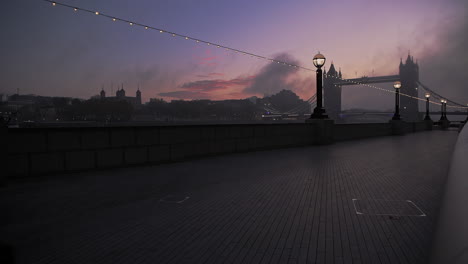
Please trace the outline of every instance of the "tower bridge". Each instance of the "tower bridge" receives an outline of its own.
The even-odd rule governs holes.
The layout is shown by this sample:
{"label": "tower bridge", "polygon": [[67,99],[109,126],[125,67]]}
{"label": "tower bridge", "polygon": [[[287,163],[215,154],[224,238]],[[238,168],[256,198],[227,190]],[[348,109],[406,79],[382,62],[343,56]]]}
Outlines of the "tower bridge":
{"label": "tower bridge", "polygon": [[[329,117],[336,120],[339,116],[342,110],[342,90],[343,86],[362,84],[385,83],[392,83],[399,80],[402,83],[401,92],[413,97],[418,97],[419,70],[419,66],[409,54],[405,62],[401,61],[400,62],[398,75],[380,76],[372,77],[364,76],[360,78],[349,79],[343,80],[341,70],[336,71],[334,64],[332,63],[328,72],[324,72],[324,104]],[[401,96],[400,113],[403,119],[409,121],[414,121],[421,120],[418,108],[418,101],[410,97]]]}

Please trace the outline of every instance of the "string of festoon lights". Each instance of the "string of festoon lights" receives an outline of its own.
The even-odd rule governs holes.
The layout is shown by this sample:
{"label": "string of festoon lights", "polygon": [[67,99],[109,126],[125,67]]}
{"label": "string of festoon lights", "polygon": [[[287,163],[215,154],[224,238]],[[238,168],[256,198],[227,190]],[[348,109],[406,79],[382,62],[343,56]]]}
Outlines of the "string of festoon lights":
{"label": "string of festoon lights", "polygon": [[[115,22],[122,22],[127,24],[130,26],[141,27],[147,30],[155,31],[164,34],[190,41],[192,41],[221,49],[238,54],[264,60],[281,65],[298,69],[315,72],[315,69],[312,69],[267,57],[238,49],[232,48],[227,46],[197,38],[187,35],[181,34],[157,27],[147,25],[137,22],[106,14],[99,11],[87,9],[50,0],[42,0],[49,3],[54,7],[59,6],[71,9],[76,13],[79,12],[84,12],[107,18]],[[332,77],[345,82],[349,82],[357,85],[361,85],[391,93],[395,93],[395,91],[379,87],[369,84],[357,82],[347,79],[343,79],[336,76],[324,74],[328,77]],[[427,99],[416,97],[406,94],[400,92],[400,95],[423,101]],[[447,104],[447,107],[464,108],[468,108],[468,107],[451,106]],[[433,101],[429,102],[433,104],[441,105],[441,103]]]}

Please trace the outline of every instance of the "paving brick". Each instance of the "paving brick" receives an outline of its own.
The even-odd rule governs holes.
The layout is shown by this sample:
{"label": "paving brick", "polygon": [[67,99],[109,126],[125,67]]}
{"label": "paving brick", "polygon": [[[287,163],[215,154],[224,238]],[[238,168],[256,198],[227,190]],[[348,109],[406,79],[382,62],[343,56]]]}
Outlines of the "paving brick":
{"label": "paving brick", "polygon": [[204,142],[200,143],[199,142],[197,143],[187,143],[177,144],[171,145],[171,160],[181,160],[181,159],[193,157],[205,155],[209,154],[209,145]]}
{"label": "paving brick", "polygon": [[65,170],[64,163],[64,153],[56,152],[58,153],[35,153],[31,154],[31,174],[54,173],[61,172]]}
{"label": "paving brick", "polygon": [[110,133],[111,137],[111,145],[112,147],[133,146],[135,145],[135,129],[131,128],[113,128]]}
{"label": "paving brick", "polygon": [[136,134],[136,144],[138,145],[142,145],[146,146],[159,144],[159,128],[147,127],[137,127],[135,132]]}
{"label": "paving brick", "polygon": [[46,133],[41,131],[36,131],[32,130],[28,132],[22,131],[9,131],[7,145],[8,143],[8,152],[13,153],[38,152],[45,152],[47,148],[47,143]]}
{"label": "paving brick", "polygon": [[97,149],[108,148],[110,145],[110,130],[108,129],[86,129],[81,132],[82,148],[85,149]]}
{"label": "paving brick", "polygon": [[29,165],[28,154],[12,154],[8,156],[7,161],[8,170],[10,175],[9,177],[14,177],[12,178],[19,177],[24,177],[28,175],[29,171]]}
{"label": "paving brick", "polygon": [[97,165],[99,168],[114,167],[121,166],[124,164],[123,155],[123,149],[103,149],[105,150],[100,150],[96,151],[97,155]]}
{"label": "paving brick", "polygon": [[65,162],[66,170],[79,170],[95,168],[96,164],[95,159],[95,152],[93,151],[73,151],[71,152],[66,152],[65,155]]}
{"label": "paving brick", "polygon": [[200,140],[201,130],[202,128],[198,127],[175,126],[177,127],[160,127],[160,144],[176,144],[181,143],[196,142]]}
{"label": "paving brick", "polygon": [[128,164],[143,164],[148,162],[148,148],[146,147],[134,147],[132,148],[126,148],[125,151],[125,163]]}
{"label": "paving brick", "polygon": [[70,131],[72,130],[69,130],[65,131],[51,131],[47,134],[48,144],[48,151],[65,150],[73,150],[80,149],[81,143],[81,136],[78,130]]}
{"label": "paving brick", "polygon": [[149,157],[148,157],[150,162],[158,162],[169,161],[171,158],[171,150],[169,145],[159,145],[157,146],[153,146],[149,147]]}

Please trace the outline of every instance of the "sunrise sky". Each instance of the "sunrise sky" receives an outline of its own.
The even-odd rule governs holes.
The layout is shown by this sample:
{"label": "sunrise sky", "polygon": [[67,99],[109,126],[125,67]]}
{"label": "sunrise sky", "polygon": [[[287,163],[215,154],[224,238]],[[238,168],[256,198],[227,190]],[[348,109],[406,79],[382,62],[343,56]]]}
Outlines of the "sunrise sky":
{"label": "sunrise sky", "polygon": [[[280,59],[313,69],[312,57],[319,51],[327,57],[326,69],[333,60],[336,68],[341,68],[345,78],[397,74],[400,58],[406,58],[409,51],[420,64],[420,80],[434,90],[460,103],[468,103],[466,68],[468,64],[468,4],[466,0],[334,0],[323,1],[243,0],[230,1],[212,0],[63,0],[59,2],[93,10],[253,53]],[[150,98],[179,99],[240,99],[290,88],[305,100],[315,93],[315,73],[272,64],[267,61],[224,51],[215,47],[133,26],[106,18],[50,4],[41,0],[2,1],[0,31],[2,37],[0,45],[1,63],[0,94],[14,94],[18,88],[22,94],[77,97],[86,99],[99,93],[102,86],[108,94],[115,93],[117,86],[123,84],[127,94],[133,96],[139,84],[145,102]],[[357,107],[383,109],[392,109],[393,95],[363,87],[347,87],[343,93],[343,109]],[[380,84],[381,87],[390,88],[391,84]]]}

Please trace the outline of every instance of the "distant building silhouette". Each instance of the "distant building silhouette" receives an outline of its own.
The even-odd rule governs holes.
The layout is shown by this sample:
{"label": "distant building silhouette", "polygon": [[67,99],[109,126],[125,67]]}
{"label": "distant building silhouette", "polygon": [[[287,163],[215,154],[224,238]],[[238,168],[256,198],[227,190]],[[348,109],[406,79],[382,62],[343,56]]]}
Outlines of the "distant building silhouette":
{"label": "distant building silhouette", "polygon": [[116,96],[114,97],[106,97],[106,93],[105,93],[104,89],[101,90],[100,95],[101,100],[120,100],[129,102],[129,103],[135,107],[141,106],[142,102],[141,97],[141,92],[138,87],[138,89],[136,92],[136,96],[134,97],[127,96],[122,84],[121,88],[116,91]]}

